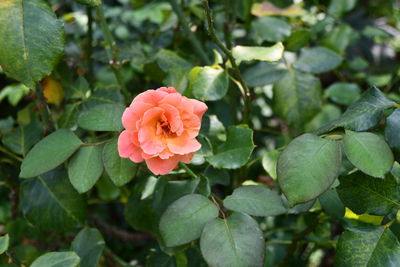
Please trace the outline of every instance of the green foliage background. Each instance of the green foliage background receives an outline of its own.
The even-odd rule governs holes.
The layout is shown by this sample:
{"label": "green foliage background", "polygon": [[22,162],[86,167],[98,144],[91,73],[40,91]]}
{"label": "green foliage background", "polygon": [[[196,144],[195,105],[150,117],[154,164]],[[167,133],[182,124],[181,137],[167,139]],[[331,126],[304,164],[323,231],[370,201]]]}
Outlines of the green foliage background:
{"label": "green foliage background", "polygon": [[[400,86],[400,3],[395,0],[269,0],[167,0],[0,0],[0,266],[82,266],[334,266],[400,266]],[[202,145],[190,165],[182,164],[170,174],[156,177],[144,166],[119,157],[117,149],[117,136],[123,128],[120,119],[124,109],[138,93],[162,86],[172,86],[185,96],[203,101],[210,107],[203,119],[199,140]]]}

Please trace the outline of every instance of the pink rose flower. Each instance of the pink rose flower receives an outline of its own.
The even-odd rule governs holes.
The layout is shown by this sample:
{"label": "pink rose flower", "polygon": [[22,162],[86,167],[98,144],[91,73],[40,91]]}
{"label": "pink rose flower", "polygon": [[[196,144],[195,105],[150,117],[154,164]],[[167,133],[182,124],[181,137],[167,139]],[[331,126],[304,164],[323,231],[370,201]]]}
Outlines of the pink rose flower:
{"label": "pink rose flower", "polygon": [[137,164],[144,160],[151,171],[157,175],[167,174],[178,166],[179,161],[186,163],[190,163],[195,151],[200,149],[201,145],[196,139],[201,126],[201,119],[208,107],[202,102],[184,97],[172,87],[162,87],[156,90],[148,90],[136,96],[129,107],[125,109],[122,118],[122,123],[125,129],[120,135],[118,141],[118,147],[119,155],[124,158],[128,158]]}

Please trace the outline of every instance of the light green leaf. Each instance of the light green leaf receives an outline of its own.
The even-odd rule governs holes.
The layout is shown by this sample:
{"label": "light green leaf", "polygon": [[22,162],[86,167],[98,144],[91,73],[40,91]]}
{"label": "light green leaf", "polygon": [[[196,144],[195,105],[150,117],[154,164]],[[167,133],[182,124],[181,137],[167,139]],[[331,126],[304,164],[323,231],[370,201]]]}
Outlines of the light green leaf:
{"label": "light green leaf", "polygon": [[381,118],[383,111],[388,108],[393,106],[395,103],[384,96],[379,89],[373,87],[368,90],[362,94],[361,98],[352,104],[341,117],[336,120],[330,122],[316,131],[316,134],[321,134],[332,130],[336,128],[341,127],[351,130],[356,131],[364,131],[369,129],[373,127],[378,123]]}
{"label": "light green leaf", "polygon": [[206,225],[202,233],[200,241],[200,246],[202,254],[209,266],[230,267],[262,267],[264,262],[265,247],[263,235],[256,221],[248,215],[241,213],[234,213],[226,219],[215,219]]}
{"label": "light green leaf", "polygon": [[233,195],[227,196],[223,202],[224,205],[227,209],[248,214],[254,216],[274,216],[286,213],[287,210],[282,201],[281,197],[275,192],[267,188],[262,186],[252,185],[242,186],[234,190]]}
{"label": "light green leaf", "polygon": [[48,252],[35,260],[30,267],[76,267],[80,264],[80,259],[78,255],[74,252]]}
{"label": "light green leaf", "polygon": [[340,178],[340,185],[337,189],[340,198],[346,206],[350,208],[355,214],[362,214],[366,213],[374,215],[386,215],[394,208],[400,208],[400,189],[392,175],[388,175],[383,179],[377,179],[366,175],[361,172],[356,172],[350,175]]}
{"label": "light green leaf", "polygon": [[35,179],[26,180],[22,183],[20,191],[21,200],[20,205],[22,212],[29,222],[43,230],[50,231],[61,231],[72,228],[80,224],[84,220],[86,213],[86,203],[84,197],[76,192],[69,182],[66,171],[57,169],[39,176]]}
{"label": "light green leaf", "polygon": [[82,143],[80,139],[72,132],[66,129],[59,129],[43,139],[32,148],[24,160],[21,166],[21,171],[19,176],[22,178],[27,178],[34,177],[55,168],[66,160],[79,148]]}
{"label": "light green leaf", "polygon": [[289,203],[292,206],[296,204],[303,203],[316,198],[328,189],[337,177],[341,166],[341,151],[339,143],[321,138],[317,136],[309,134],[303,134],[292,141],[281,154],[278,160],[277,170],[278,180],[279,184]]}
{"label": "light green leaf", "polygon": [[385,226],[371,227],[366,227],[354,229],[350,229],[341,234],[337,246],[337,250],[335,260],[335,265],[343,267],[355,267],[353,266],[361,267],[384,266],[400,266],[400,244],[397,238],[389,228]]}
{"label": "light green leaf", "polygon": [[386,119],[385,132],[385,138],[388,143],[390,147],[400,149],[400,109],[398,108]]}
{"label": "light green leaf", "polygon": [[274,85],[273,107],[275,112],[285,120],[289,124],[299,128],[303,126],[307,122],[321,109],[321,85],[319,79],[310,74],[298,72],[294,70],[289,70],[283,78]]}
{"label": "light green leaf", "polygon": [[133,179],[136,173],[138,166],[130,160],[119,156],[117,144],[117,138],[114,138],[113,140],[107,143],[104,147],[103,151],[102,156],[104,167],[106,171],[110,178],[116,186],[121,186],[127,183],[132,179]]}
{"label": "light green leaf", "polygon": [[327,48],[323,47],[315,47],[311,48],[304,48],[301,50],[301,54],[298,60],[293,65],[296,69],[307,72],[316,73],[320,73],[327,72],[335,68],[340,65],[343,59],[340,55],[333,51]]}
{"label": "light green leaf", "polygon": [[229,79],[227,73],[223,69],[219,68],[207,67],[196,67],[191,70],[189,74],[189,80],[190,88],[194,96],[199,99],[203,101],[213,101],[218,100],[224,97],[228,90]]}
{"label": "light green leaf", "polygon": [[171,247],[181,245],[187,243],[200,237],[202,231],[205,224],[218,216],[218,208],[212,202],[202,195],[194,194],[187,195],[175,201],[169,206],[160,219],[160,231],[166,246]]}
{"label": "light green leaf", "polygon": [[44,77],[49,75],[55,66],[62,53],[64,46],[64,35],[62,22],[56,18],[56,16],[44,0],[2,0],[0,3],[0,64],[7,75],[23,83],[28,87],[33,88],[36,82],[40,81]]}
{"label": "light green leaf", "polygon": [[93,7],[96,6],[100,5],[102,2],[102,0],[75,0],[79,3],[84,5],[93,6]]}
{"label": "light green leaf", "polygon": [[105,243],[103,238],[101,234],[97,229],[93,228],[85,228],[79,232],[72,243],[71,249],[80,257],[80,266],[85,267],[94,267],[98,266],[99,260],[102,254],[105,247]]}
{"label": "light green leaf", "polygon": [[217,168],[235,169],[244,165],[249,159],[254,148],[253,137],[253,131],[248,128],[240,126],[230,126],[228,129],[227,138],[226,142],[218,148],[216,154],[207,158],[208,162],[212,165]]}
{"label": "light green leaf", "polygon": [[84,129],[94,131],[121,131],[123,128],[121,120],[123,112],[126,109],[122,106],[114,104],[103,104],[101,105],[97,105],[93,107],[88,110],[81,113],[78,118],[78,126]]}
{"label": "light green leaf", "polygon": [[277,161],[280,154],[280,151],[276,150],[272,150],[265,153],[262,159],[262,165],[264,169],[271,178],[275,180],[277,178],[276,169]]}
{"label": "light green leaf", "polygon": [[85,147],[81,147],[77,153],[73,156],[69,162],[68,169],[68,175],[71,183],[76,190],[80,193],[84,193],[88,191],[95,185],[97,181],[100,177],[103,171],[102,156],[102,146],[87,146]]}
{"label": "light green leaf", "polygon": [[12,106],[16,106],[22,98],[23,97],[29,92],[29,88],[22,84],[14,84],[4,87],[0,92],[0,101],[1,103],[3,99],[7,97],[8,101]]}
{"label": "light green leaf", "polygon": [[347,131],[343,138],[344,148],[344,152],[346,153],[347,157],[352,164],[363,172],[371,176],[383,178],[387,172],[391,170],[394,161],[394,157],[388,145],[383,138],[375,134],[367,132],[357,132]]}
{"label": "light green leaf", "polygon": [[2,254],[8,250],[9,244],[9,235],[7,234],[5,235],[0,237],[0,254]]}
{"label": "light green leaf", "polygon": [[266,61],[270,62],[277,61],[281,59],[283,54],[284,48],[283,44],[280,42],[270,47],[263,47],[257,46],[253,47],[249,46],[235,46],[232,50],[232,54],[238,63],[238,64],[242,61],[248,61],[255,60]]}

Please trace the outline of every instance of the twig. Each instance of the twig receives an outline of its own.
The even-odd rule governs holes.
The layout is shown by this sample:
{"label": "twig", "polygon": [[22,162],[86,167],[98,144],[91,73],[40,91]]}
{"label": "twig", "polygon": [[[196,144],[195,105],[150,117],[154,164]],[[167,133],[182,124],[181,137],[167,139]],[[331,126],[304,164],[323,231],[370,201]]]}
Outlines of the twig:
{"label": "twig", "polygon": [[95,146],[104,144],[110,141],[111,141],[111,139],[107,139],[109,140],[106,140],[94,143],[84,143],[80,145],[82,146]]}
{"label": "twig", "polygon": [[36,86],[36,91],[35,89],[34,93],[36,97],[36,106],[42,119],[43,123],[45,127],[45,134],[47,134],[56,128],[52,121],[50,110],[46,102],[44,101],[43,90],[43,89],[39,82]]}
{"label": "twig", "polygon": [[169,0],[170,3],[180,22],[187,37],[192,44],[193,47],[197,52],[201,58],[204,64],[210,64],[210,61],[200,42],[198,40],[195,35],[191,30],[180,5],[178,5],[177,0]]}
{"label": "twig", "polygon": [[5,148],[1,146],[0,147],[0,152],[1,152],[7,155],[20,162],[24,161],[23,160],[22,158],[16,155],[15,155],[9,151]]}
{"label": "twig", "polygon": [[250,90],[244,81],[242,77],[238,66],[235,59],[232,54],[232,53],[220,40],[217,36],[214,29],[214,25],[211,13],[208,2],[208,0],[202,0],[205,13],[207,20],[208,28],[208,32],[215,44],[219,47],[229,60],[232,66],[235,77],[243,89],[243,94],[245,105],[245,109],[243,113],[243,117],[242,119],[243,123],[248,124],[249,120],[249,116],[251,111],[251,94]]}
{"label": "twig", "polygon": [[94,80],[93,69],[92,50],[93,27],[93,19],[92,8],[88,6],[86,9],[86,11],[88,18],[88,22],[87,41],[86,48],[87,68],[88,68],[87,73],[88,83],[89,81],[89,83],[92,90]]}
{"label": "twig", "polygon": [[103,34],[103,36],[107,44],[106,48],[106,52],[109,60],[109,63],[115,76],[120,88],[122,92],[125,96],[129,97],[129,94],[123,82],[121,72],[120,73],[121,64],[118,52],[118,48],[106,21],[104,14],[103,7],[100,5],[95,8],[96,9],[97,19],[99,20],[100,24]]}
{"label": "twig", "polygon": [[[300,240],[296,242],[298,243],[296,244],[305,244],[312,243],[323,246],[335,246],[337,243],[337,241],[335,240],[314,241],[312,240]],[[290,245],[294,242],[291,240],[273,240],[269,241],[266,241],[266,245]]]}

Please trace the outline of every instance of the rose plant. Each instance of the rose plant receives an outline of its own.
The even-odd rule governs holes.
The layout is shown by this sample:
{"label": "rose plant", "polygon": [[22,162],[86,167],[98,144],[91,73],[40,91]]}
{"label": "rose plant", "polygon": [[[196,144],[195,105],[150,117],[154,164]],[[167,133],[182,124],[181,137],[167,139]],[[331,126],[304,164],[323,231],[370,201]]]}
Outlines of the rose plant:
{"label": "rose plant", "polygon": [[375,1],[322,0],[318,1],[267,0],[231,1],[185,0],[146,1],[140,0],[0,0],[0,266],[64,267],[127,266],[220,266],[224,267],[295,266],[400,266],[400,139],[399,4],[397,0]]}

